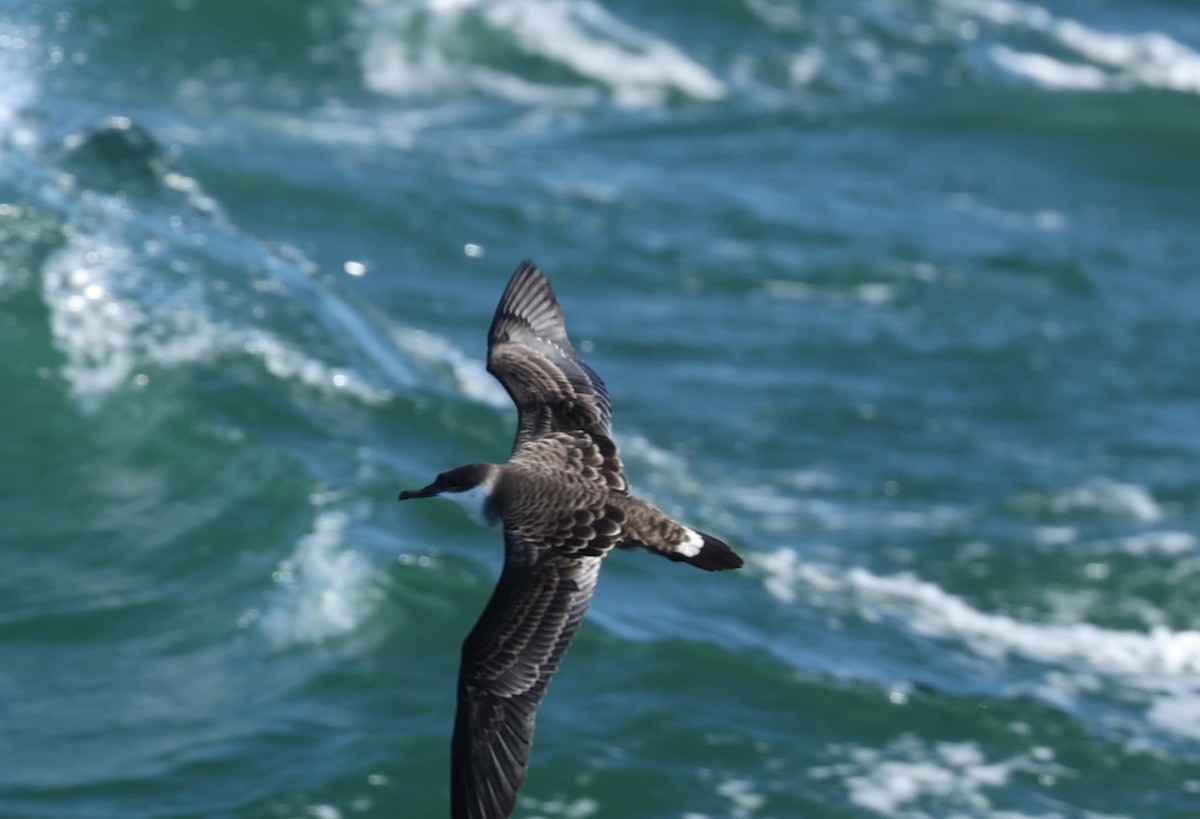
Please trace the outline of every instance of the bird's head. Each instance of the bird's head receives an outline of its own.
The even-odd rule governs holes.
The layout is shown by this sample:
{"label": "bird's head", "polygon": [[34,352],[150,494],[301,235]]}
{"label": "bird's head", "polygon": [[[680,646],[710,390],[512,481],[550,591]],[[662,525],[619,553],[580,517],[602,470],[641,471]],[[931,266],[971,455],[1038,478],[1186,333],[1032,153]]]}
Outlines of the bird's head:
{"label": "bird's head", "polygon": [[400,501],[418,498],[440,497],[457,503],[474,519],[486,526],[496,522],[490,501],[498,470],[495,465],[479,463],[459,467],[438,474],[433,482],[420,489],[402,491],[398,496]]}
{"label": "bird's head", "polygon": [[491,470],[491,464],[471,464],[446,471],[438,474],[433,482],[420,489],[402,491],[399,495],[399,500],[434,497],[450,493],[460,493],[470,491],[485,483]]}

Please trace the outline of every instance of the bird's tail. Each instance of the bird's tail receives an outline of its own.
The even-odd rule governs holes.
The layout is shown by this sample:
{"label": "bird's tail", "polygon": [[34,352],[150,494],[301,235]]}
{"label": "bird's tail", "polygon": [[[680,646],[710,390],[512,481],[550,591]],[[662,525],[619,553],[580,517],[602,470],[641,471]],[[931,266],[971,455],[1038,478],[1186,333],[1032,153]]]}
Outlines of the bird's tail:
{"label": "bird's tail", "polygon": [[655,507],[639,499],[627,496],[621,499],[620,505],[625,517],[623,526],[624,540],[619,545],[623,548],[643,548],[662,555],[673,561],[684,562],[708,571],[720,571],[740,568],[744,562],[726,543],[711,535],[683,525],[673,520]]}
{"label": "bird's tail", "polygon": [[744,565],[742,558],[737,554],[725,543],[719,539],[709,534],[684,527],[691,537],[700,539],[701,543],[697,552],[685,554],[679,551],[665,555],[672,560],[681,561],[708,571],[721,571],[740,568]]}

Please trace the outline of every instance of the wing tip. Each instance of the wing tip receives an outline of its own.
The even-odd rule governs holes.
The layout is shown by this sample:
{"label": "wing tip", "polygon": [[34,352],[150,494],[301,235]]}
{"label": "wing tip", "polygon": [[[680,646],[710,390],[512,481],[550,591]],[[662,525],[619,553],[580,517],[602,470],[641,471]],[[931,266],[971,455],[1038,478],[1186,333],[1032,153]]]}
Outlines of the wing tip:
{"label": "wing tip", "polygon": [[540,291],[548,292],[552,300],[556,300],[548,279],[537,264],[531,258],[526,257],[517,267],[511,277],[505,293],[501,299],[501,303],[508,301],[510,291],[515,296],[519,292],[524,298],[528,298],[531,291],[536,294]]}
{"label": "wing tip", "polygon": [[531,259],[526,258],[518,266],[512,275],[499,301],[489,333],[489,342],[494,343],[501,340],[498,335],[502,327],[523,326],[539,337],[546,337],[560,344],[568,344],[563,315],[556,295],[546,276]]}

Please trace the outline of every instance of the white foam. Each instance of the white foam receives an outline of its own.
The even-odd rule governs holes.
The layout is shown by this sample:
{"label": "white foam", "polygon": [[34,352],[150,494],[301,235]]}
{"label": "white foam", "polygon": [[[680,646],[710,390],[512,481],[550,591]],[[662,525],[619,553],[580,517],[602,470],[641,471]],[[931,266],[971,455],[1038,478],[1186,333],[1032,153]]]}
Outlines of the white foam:
{"label": "white foam", "polygon": [[668,501],[671,496],[688,498],[694,501],[707,501],[709,495],[704,485],[691,473],[688,461],[677,454],[652,442],[643,435],[636,433],[622,433],[620,437],[621,457],[627,468],[632,464],[635,471],[645,471],[647,485],[639,494],[656,503],[671,505]]}
{"label": "white foam", "polygon": [[35,32],[18,27],[8,20],[0,16],[0,145],[10,143],[22,148],[32,148],[36,140],[32,127],[23,122],[23,114],[35,101],[37,94],[33,65],[36,59],[34,53],[37,46]]}
{"label": "white foam", "polygon": [[418,329],[395,325],[389,328],[391,340],[401,350],[435,375],[440,373],[449,377],[452,387],[470,399],[498,408],[507,409],[512,407],[512,403],[501,385],[488,373],[484,362],[469,356],[444,338]]}
{"label": "white foam", "polygon": [[1019,620],[1008,615],[985,613],[939,587],[907,573],[883,577],[857,567],[843,572],[802,561],[793,551],[784,549],[753,558],[765,574],[764,587],[782,602],[794,602],[798,588],[810,585],[824,592],[835,590],[850,598],[865,615],[889,617],[920,635],[960,642],[966,650],[997,661],[1012,655],[1049,665],[1125,679],[1140,677],[1147,688],[1156,687],[1150,677],[1193,680],[1200,671],[1200,631],[1155,627],[1146,632],[1113,630],[1086,623],[1038,623]]}
{"label": "white foam", "polygon": [[611,88],[618,103],[631,107],[647,107],[663,104],[665,92],[674,91],[699,101],[716,101],[725,97],[725,88],[716,77],[673,45],[622,22],[593,0],[559,0],[555,2],[519,0],[489,4],[486,17],[498,28],[512,32],[524,51],[560,64],[593,81]]}
{"label": "white foam", "polygon": [[[1083,622],[1034,622],[982,611],[935,585],[908,574],[881,576],[862,569],[843,570],[802,561],[788,549],[751,556],[750,562],[764,572],[764,588],[781,601],[792,603],[802,595],[815,605],[856,608],[864,619],[934,639],[949,641],[989,662],[1004,663],[1013,656],[1041,667],[1040,671],[1020,670],[1013,689],[1070,710],[1081,696],[1090,696],[1117,685],[1127,707],[1141,700],[1146,711],[1144,724],[1160,731],[1189,738],[1200,736],[1200,632],[1153,625],[1144,631],[1110,629]],[[1059,600],[1059,617],[1079,616],[1079,601]]]}
{"label": "white foam", "polygon": [[314,389],[331,394],[342,393],[353,396],[366,404],[385,404],[392,396],[391,392],[374,386],[352,369],[332,366],[310,356],[272,334],[254,329],[249,329],[240,333],[234,332],[229,335],[243,339],[240,346],[244,352],[262,361],[267,371],[277,378],[296,381]]}
{"label": "white foam", "polygon": [[315,819],[342,819],[343,814],[334,806],[326,804],[316,804],[307,807],[304,812]]}
{"label": "white foam", "polygon": [[990,49],[989,54],[996,64],[1013,74],[1022,76],[1045,88],[1055,90],[1083,90],[1094,91],[1112,87],[1112,80],[1104,71],[1087,64],[1066,63],[1042,54],[1016,51],[1006,46],[997,44]]}
{"label": "white foam", "polygon": [[317,643],[352,632],[370,615],[382,597],[371,564],[359,553],[346,547],[346,538],[351,522],[350,514],[337,510],[321,510],[316,515],[311,532],[298,540],[292,553],[280,563],[273,575],[279,589],[271,604],[258,620],[259,625],[278,646]]}
{"label": "white foam", "polygon": [[1070,224],[1068,216],[1062,212],[1050,209],[1042,209],[1031,212],[1013,211],[982,201],[970,193],[959,193],[952,195],[950,202],[951,208],[974,214],[984,221],[1006,228],[1024,229],[1031,228],[1045,232],[1060,232]]}
{"label": "white foam", "polygon": [[1070,544],[1076,541],[1079,533],[1075,527],[1067,526],[1044,526],[1035,528],[1033,535],[1036,542],[1042,545],[1051,546],[1060,546]]}
{"label": "white foam", "polygon": [[[966,514],[963,510],[945,506],[918,508],[902,508],[882,507],[869,501],[830,500],[800,493],[815,489],[827,489],[837,485],[834,478],[819,474],[809,475],[800,474],[780,476],[783,483],[796,487],[796,492],[773,484],[742,484],[725,489],[721,494],[721,503],[724,508],[743,511],[754,518],[757,526],[768,532],[795,532],[797,526],[822,531],[919,529],[933,531],[942,531],[961,522]],[[890,491],[885,483],[884,492]]]}
{"label": "white foam", "polygon": [[62,373],[76,395],[88,402],[128,382],[137,362],[137,334],[146,322],[146,315],[137,305],[121,299],[111,288],[113,271],[122,270],[136,284],[143,274],[132,261],[132,253],[124,246],[73,237],[65,246],[47,259],[42,278],[43,299],[49,311],[50,326],[56,345],[65,357]]}
{"label": "white foam", "polygon": [[1152,531],[1109,540],[1098,541],[1089,545],[1097,551],[1113,551],[1140,556],[1155,554],[1176,556],[1197,550],[1198,538],[1191,533],[1178,531]]}
{"label": "white foam", "polygon": [[607,89],[617,104],[634,108],[661,106],[672,92],[704,103],[725,98],[727,89],[719,79],[673,44],[621,21],[594,0],[499,0],[487,4],[476,0],[428,0],[402,3],[389,0],[363,0],[365,44],[361,58],[366,85],[378,92],[402,97],[454,88],[473,88],[499,94],[521,103],[586,103],[595,99],[587,87],[542,86],[476,61],[475,38],[480,27],[488,29],[488,36],[502,42],[507,41],[516,52],[558,65],[588,82]]}
{"label": "white foam", "polygon": [[749,561],[764,572],[764,586],[769,593],[779,601],[790,604],[798,601],[798,589],[811,589],[823,592],[836,591],[844,585],[829,570],[807,561],[802,561],[797,553],[789,549],[779,549],[773,552],[757,553]]}
{"label": "white foam", "polygon": [[1077,486],[1062,490],[1047,492],[1028,492],[1015,497],[1011,503],[1020,510],[1041,515],[1063,516],[1093,513],[1128,519],[1144,523],[1157,523],[1164,517],[1164,510],[1146,487],[1136,484],[1117,481],[1104,477],[1092,478]]}
{"label": "white foam", "polygon": [[[332,366],[302,351],[269,331],[211,318],[209,299],[198,278],[171,279],[166,267],[164,246],[153,239],[143,242],[141,253],[134,251],[118,228],[89,231],[70,230],[66,244],[48,258],[43,268],[42,295],[48,309],[54,342],[65,358],[60,372],[84,407],[92,407],[104,397],[131,384],[145,385],[151,378],[146,371],[214,360],[217,356],[244,353],[260,360],[269,374],[332,394],[348,394],[369,405],[389,401],[392,393],[374,386],[353,369]],[[125,207],[116,199],[84,191],[80,196],[80,212],[97,225],[121,215],[113,212]]]}
{"label": "white foam", "polygon": [[1192,690],[1170,691],[1152,703],[1147,711],[1146,718],[1152,724],[1165,731],[1195,740],[1200,740],[1200,692]]}
{"label": "white foam", "polygon": [[745,6],[760,19],[773,28],[783,31],[803,32],[806,21],[806,14],[795,6],[774,0],[746,0]]}
{"label": "white foam", "polygon": [[1050,511],[1057,514],[1066,514],[1083,511],[1096,511],[1148,523],[1160,521],[1163,516],[1163,510],[1145,487],[1135,484],[1121,482],[1102,477],[1092,479],[1077,487],[1053,494],[1046,501]]}
{"label": "white foam", "polygon": [[765,282],[764,289],[770,298],[784,300],[818,300],[839,304],[851,299],[873,306],[885,305],[894,301],[896,297],[896,287],[888,282],[864,282],[847,291],[839,289],[824,289],[801,282],[788,280],[772,279]]}
{"label": "white foam", "polygon": [[[1066,770],[1054,761],[1053,749],[1045,747],[1034,748],[1028,753],[991,761],[980,746],[973,742],[940,742],[931,744],[907,734],[881,748],[858,746],[839,746],[832,749],[845,760],[810,770],[812,778],[838,781],[844,786],[851,802],[863,809],[891,819],[926,819],[930,816],[970,816],[982,819],[1049,819],[1059,814],[1034,815],[1010,812],[996,805],[991,791],[1008,785],[1015,775],[1035,775],[1043,782],[1051,782]],[[1101,819],[1100,814],[1090,814],[1095,819]]]}
{"label": "white foam", "polygon": [[582,797],[569,801],[563,798],[544,800],[539,800],[533,797],[523,796],[521,802],[539,813],[531,814],[530,819],[546,819],[546,817],[563,817],[563,819],[587,819],[599,810],[600,804],[591,798]]}
{"label": "white foam", "polygon": [[734,819],[747,819],[755,812],[765,804],[765,796],[754,789],[754,784],[751,780],[738,778],[724,780],[716,789],[716,793],[730,800],[731,805],[730,816]]}
{"label": "white foam", "polygon": [[779,492],[775,487],[766,485],[742,485],[731,488],[727,495],[728,499],[739,508],[758,516],[777,516],[790,519],[804,511],[804,501],[791,495]]}
{"label": "white foam", "polygon": [[1002,27],[1019,29],[1045,36],[1048,48],[1064,49],[1075,54],[1080,61],[1068,62],[1041,53],[1015,50],[1000,44],[988,51],[992,59],[1003,69],[1051,90],[1130,90],[1138,88],[1153,88],[1200,95],[1200,54],[1163,32],[1116,33],[1096,30],[1076,20],[1058,17],[1038,6],[1013,0],[943,0],[947,6]]}
{"label": "white foam", "polygon": [[798,469],[784,475],[784,481],[792,488],[800,492],[823,491],[831,491],[837,489],[841,483],[837,477],[829,473],[813,468]]}
{"label": "white foam", "polygon": [[1116,70],[1120,79],[1127,77],[1142,86],[1195,94],[1200,92],[1200,54],[1165,34],[1154,32],[1132,35],[1110,34],[1093,30],[1073,20],[1059,20],[1052,29],[1059,42],[1086,57]]}
{"label": "white foam", "polygon": [[[385,332],[386,321],[373,320],[370,307],[354,304],[299,251],[285,245],[269,247],[234,228],[195,179],[167,169],[161,179],[164,189],[181,195],[166,207],[132,205],[127,199],[83,188],[69,181],[43,187],[66,219],[64,244],[43,265],[42,290],[56,347],[63,353],[62,375],[83,407],[94,407],[99,400],[129,385],[146,386],[154,381],[155,371],[246,354],[260,361],[268,374],[332,395],[349,396],[369,405],[391,401],[393,389],[409,386],[417,381]],[[333,350],[355,364],[329,362],[312,350]],[[286,321],[271,323],[271,316],[289,311]]]}

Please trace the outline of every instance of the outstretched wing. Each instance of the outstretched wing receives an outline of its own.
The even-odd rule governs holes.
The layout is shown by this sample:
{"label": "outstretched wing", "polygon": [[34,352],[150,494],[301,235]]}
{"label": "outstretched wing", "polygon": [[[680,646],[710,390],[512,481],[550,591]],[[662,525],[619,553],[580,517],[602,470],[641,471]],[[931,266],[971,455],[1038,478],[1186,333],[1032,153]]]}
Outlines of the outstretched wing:
{"label": "outstretched wing", "polygon": [[526,260],[517,268],[498,305],[488,336],[488,370],[499,380],[516,404],[519,415],[514,452],[524,443],[551,432],[580,430],[611,439],[611,404],[603,381],[577,354],[569,341],[561,308],[547,280],[531,261]]}
{"label": "outstretched wing", "polygon": [[451,819],[504,819],[512,814],[524,778],[531,750],[536,711],[569,643],[576,633],[595,590],[602,556],[574,557],[546,554],[535,564],[514,556],[522,554],[532,559],[533,550],[521,542],[518,535],[506,533],[506,550],[510,553],[498,584],[480,619],[464,643],[459,679],[457,711],[452,743],[451,778]]}

